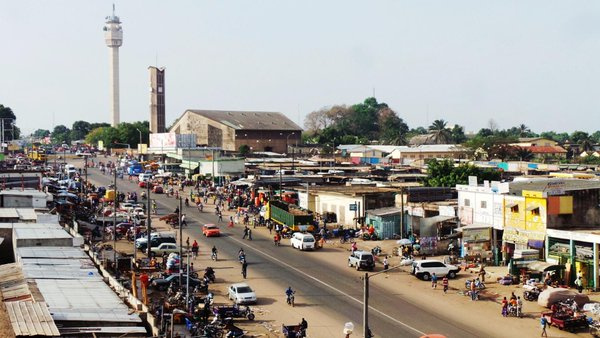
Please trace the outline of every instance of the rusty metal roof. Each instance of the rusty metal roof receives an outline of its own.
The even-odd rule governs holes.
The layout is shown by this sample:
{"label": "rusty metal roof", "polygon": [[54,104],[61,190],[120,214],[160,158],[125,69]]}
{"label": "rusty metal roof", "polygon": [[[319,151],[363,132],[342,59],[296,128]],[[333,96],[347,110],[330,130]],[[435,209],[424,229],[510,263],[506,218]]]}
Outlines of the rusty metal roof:
{"label": "rusty metal roof", "polygon": [[193,113],[226,125],[237,130],[274,130],[297,131],[301,131],[302,129],[285,115],[279,112],[247,111],[230,111],[208,110],[187,110],[187,112]]}
{"label": "rusty metal roof", "polygon": [[60,336],[60,333],[51,316],[45,302],[19,301],[7,302],[5,303],[13,330],[16,336]]}

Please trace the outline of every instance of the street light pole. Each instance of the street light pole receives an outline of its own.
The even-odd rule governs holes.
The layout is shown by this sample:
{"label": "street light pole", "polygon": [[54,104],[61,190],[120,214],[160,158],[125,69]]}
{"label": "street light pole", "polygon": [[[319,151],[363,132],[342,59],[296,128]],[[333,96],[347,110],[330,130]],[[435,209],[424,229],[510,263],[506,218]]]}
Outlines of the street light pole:
{"label": "street light pole", "polygon": [[364,276],[360,278],[363,280],[363,334],[364,338],[370,338],[371,336],[368,324],[368,311],[369,307],[368,303],[369,299],[369,279],[377,275],[391,271],[397,269],[401,267],[401,265],[396,265],[398,266],[390,267],[389,269],[377,272],[370,275],[366,272]]}
{"label": "street light pole", "polygon": [[149,260],[151,257],[151,208],[150,187],[150,180],[146,183],[147,191],[147,211],[146,209],[147,215],[147,256]]}
{"label": "street light pole", "polygon": [[182,271],[183,259],[182,253],[183,255],[182,237],[183,239],[182,226],[181,218],[182,214],[182,200],[183,199],[179,198],[178,218],[179,234],[179,241],[180,245],[179,250],[179,285],[181,288],[182,284],[182,279],[183,275]]}

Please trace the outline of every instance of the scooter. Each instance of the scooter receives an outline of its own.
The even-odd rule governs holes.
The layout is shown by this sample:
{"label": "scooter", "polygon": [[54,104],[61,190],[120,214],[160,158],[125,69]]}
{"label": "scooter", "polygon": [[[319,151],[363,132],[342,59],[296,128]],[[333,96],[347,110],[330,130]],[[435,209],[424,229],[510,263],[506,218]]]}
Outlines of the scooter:
{"label": "scooter", "polygon": [[542,290],[536,287],[530,290],[527,290],[523,292],[523,297],[528,301],[536,301],[538,298]]}

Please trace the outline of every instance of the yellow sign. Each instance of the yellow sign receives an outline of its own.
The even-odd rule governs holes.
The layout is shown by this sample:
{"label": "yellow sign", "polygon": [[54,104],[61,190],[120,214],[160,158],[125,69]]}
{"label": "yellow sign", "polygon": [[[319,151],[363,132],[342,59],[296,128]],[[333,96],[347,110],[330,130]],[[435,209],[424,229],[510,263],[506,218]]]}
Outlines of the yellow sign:
{"label": "yellow sign", "polygon": [[539,191],[523,190],[522,192],[522,196],[524,197],[537,198],[543,198],[543,192]]}
{"label": "yellow sign", "polygon": [[104,150],[104,147],[103,142],[104,141],[100,140],[98,142],[98,150]]}

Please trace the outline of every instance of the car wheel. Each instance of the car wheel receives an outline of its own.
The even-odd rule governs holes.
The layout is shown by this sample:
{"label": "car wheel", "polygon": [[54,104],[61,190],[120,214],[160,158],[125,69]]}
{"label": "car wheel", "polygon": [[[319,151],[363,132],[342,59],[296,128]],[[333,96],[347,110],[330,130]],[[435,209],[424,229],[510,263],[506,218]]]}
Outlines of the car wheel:
{"label": "car wheel", "polygon": [[360,265],[357,263],[355,267],[358,272],[360,269]]}
{"label": "car wheel", "polygon": [[422,279],[425,281],[429,281],[430,279],[430,275],[429,273],[425,273],[422,275]]}
{"label": "car wheel", "polygon": [[255,319],[255,315],[253,313],[249,313],[251,314],[248,314],[247,318],[249,319],[247,320],[253,321]]}
{"label": "car wheel", "polygon": [[352,264],[350,260],[348,260],[348,267],[352,267]]}
{"label": "car wheel", "polygon": [[454,271],[450,271],[448,274],[448,278],[453,279],[456,277],[456,272]]}

